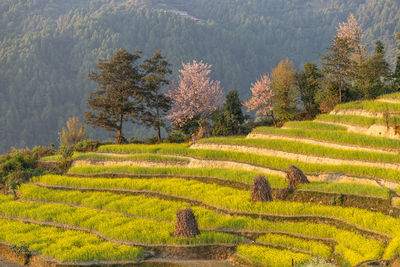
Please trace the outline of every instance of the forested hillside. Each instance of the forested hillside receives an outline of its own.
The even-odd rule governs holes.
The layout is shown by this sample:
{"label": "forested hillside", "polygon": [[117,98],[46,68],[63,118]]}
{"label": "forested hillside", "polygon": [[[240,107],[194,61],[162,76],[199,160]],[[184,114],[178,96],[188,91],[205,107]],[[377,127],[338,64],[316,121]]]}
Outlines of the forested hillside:
{"label": "forested hillside", "polygon": [[[213,65],[213,78],[221,81],[225,90],[238,89],[243,100],[250,96],[249,86],[260,74],[269,72],[281,59],[289,57],[298,69],[307,61],[319,62],[320,55],[324,53],[334,35],[339,21],[344,21],[352,11],[365,30],[366,45],[372,50],[376,40],[381,39],[386,47],[388,62],[395,63],[395,42],[394,33],[400,32],[400,2],[396,0],[379,1],[375,0],[352,1],[348,0],[296,0],[292,1],[258,0],[247,1],[231,0],[118,0],[111,1],[98,0],[0,0],[0,153],[8,150],[11,146],[18,147],[57,143],[57,135],[67,118],[76,115],[81,116],[87,108],[86,99],[97,85],[87,79],[89,72],[95,68],[98,58],[109,58],[117,48],[125,48],[131,52],[137,49],[143,50],[143,58],[147,58],[158,48],[166,55],[173,68],[175,78],[182,63],[197,59]],[[150,134],[141,127],[130,129],[127,135],[145,136]],[[90,131],[91,138],[99,136],[101,132]]]}

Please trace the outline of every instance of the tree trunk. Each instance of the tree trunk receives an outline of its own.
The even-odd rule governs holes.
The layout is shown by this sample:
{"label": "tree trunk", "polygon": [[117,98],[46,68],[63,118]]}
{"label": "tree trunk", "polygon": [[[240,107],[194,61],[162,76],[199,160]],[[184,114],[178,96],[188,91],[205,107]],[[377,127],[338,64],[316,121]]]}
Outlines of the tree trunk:
{"label": "tree trunk", "polygon": [[120,122],[119,126],[117,130],[117,134],[116,139],[117,144],[122,144],[124,143],[124,139],[125,139],[122,134],[123,117],[122,112],[120,115]]}
{"label": "tree trunk", "polygon": [[160,121],[159,108],[157,103],[156,112],[157,120],[156,124],[157,130],[158,143],[161,143],[161,132]]}

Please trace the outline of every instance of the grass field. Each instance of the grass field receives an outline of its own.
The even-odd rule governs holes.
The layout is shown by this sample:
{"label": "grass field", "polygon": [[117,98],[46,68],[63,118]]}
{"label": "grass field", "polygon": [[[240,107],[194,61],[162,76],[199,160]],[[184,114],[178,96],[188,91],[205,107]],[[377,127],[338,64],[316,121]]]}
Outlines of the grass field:
{"label": "grass field", "polygon": [[[328,225],[308,223],[298,223],[288,222],[284,223],[274,222],[258,219],[254,219],[241,216],[229,216],[220,214],[202,207],[192,207],[198,219],[200,229],[225,229],[257,231],[274,231],[285,232],[291,234],[298,234],[318,238],[331,238],[337,242],[338,246],[354,251],[359,255],[360,259],[372,259],[380,256],[383,252],[382,244],[373,240],[364,238],[357,234]],[[174,222],[176,211],[183,208],[187,208],[189,204],[179,202],[156,199],[152,199],[141,196],[126,196],[110,193],[88,192],[51,190],[31,185],[24,185],[21,190],[22,198],[27,200],[42,201],[46,201],[69,204],[82,205],[86,207],[96,208],[120,213],[166,221]],[[319,256],[322,252],[327,258],[328,249],[326,245],[321,244],[319,250],[316,242],[310,242],[303,239],[286,237],[289,240],[297,240],[295,248],[303,249],[307,242],[313,245],[310,252],[314,255]],[[282,238],[269,238],[267,242],[266,239],[257,241],[284,246],[286,244]],[[292,245],[288,247],[294,247],[294,243]],[[359,244],[364,244],[360,248]]]}
{"label": "grass field", "polygon": [[316,131],[300,129],[284,129],[269,127],[259,127],[253,130],[254,133],[269,134],[286,136],[293,137],[298,137],[314,139],[320,141],[324,141],[337,143],[344,144],[354,145],[364,147],[378,148],[394,150],[400,150],[400,140],[381,137],[377,137],[353,133],[348,132],[334,131]]}
{"label": "grass field", "polygon": [[63,262],[76,262],[97,261],[106,260],[104,261],[123,260],[137,260],[143,258],[143,249],[131,246],[119,245],[109,242],[103,241],[93,234],[77,231],[65,230],[54,227],[41,226],[33,224],[24,223],[17,221],[0,219],[0,240],[16,246],[25,246],[31,251],[36,252],[46,257]]}
{"label": "grass field", "polygon": [[290,165],[295,165],[307,173],[343,173],[352,176],[359,176],[364,177],[379,178],[396,181],[400,181],[400,171],[385,168],[364,166],[346,165],[335,165],[308,163],[290,159],[275,157],[277,156],[267,156],[250,153],[230,151],[198,149],[189,149],[187,145],[180,145],[175,148],[169,144],[147,146],[141,145],[111,145],[100,147],[100,150],[104,152],[142,153],[150,153],[150,152],[162,154],[181,155],[195,157],[210,160],[220,160],[241,162],[273,169],[286,170]]}
{"label": "grass field", "polygon": [[394,237],[400,232],[400,221],[388,216],[375,212],[371,212],[355,208],[348,208],[336,207],[307,203],[300,203],[280,201],[275,201],[271,203],[252,203],[250,200],[250,195],[249,191],[236,189],[220,186],[213,184],[206,184],[195,181],[189,181],[181,179],[156,179],[146,180],[124,179],[113,179],[95,178],[91,179],[49,175],[34,177],[33,182],[50,185],[55,185],[70,186],[76,188],[82,187],[89,188],[103,188],[141,190],[166,193],[175,196],[189,198],[200,201],[206,204],[239,212],[246,212],[289,215],[308,215],[327,216],[339,218],[353,224],[379,232],[387,234]]}
{"label": "grass field", "polygon": [[349,159],[362,161],[383,162],[388,162],[399,163],[400,159],[397,155],[389,153],[384,153],[361,151],[346,149],[337,149],[329,147],[304,143],[295,141],[274,139],[249,139],[237,137],[215,137],[213,138],[201,139],[198,143],[226,144],[233,145],[248,146],[288,152],[322,157],[326,157],[340,159]]}

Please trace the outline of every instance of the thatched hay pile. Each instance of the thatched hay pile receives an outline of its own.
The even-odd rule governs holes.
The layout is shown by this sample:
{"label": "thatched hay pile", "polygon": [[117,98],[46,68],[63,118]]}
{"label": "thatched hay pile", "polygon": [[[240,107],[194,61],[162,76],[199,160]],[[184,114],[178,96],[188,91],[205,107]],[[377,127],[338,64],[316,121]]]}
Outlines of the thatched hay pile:
{"label": "thatched hay pile", "polygon": [[177,215],[177,222],[175,228],[174,236],[177,237],[186,237],[193,238],[200,234],[195,216],[193,212],[193,211],[189,208],[183,210],[179,210],[176,215]]}
{"label": "thatched hay pile", "polygon": [[296,189],[298,185],[306,183],[310,183],[309,182],[307,178],[301,170],[296,167],[292,165],[292,166],[289,167],[287,174],[287,178],[289,181],[289,189],[294,190]]}
{"label": "thatched hay pile", "polygon": [[257,176],[256,176],[253,182],[252,190],[252,194],[251,197],[253,202],[260,202],[273,201],[272,195],[271,188],[268,181],[266,180],[264,176],[260,175],[259,175]]}

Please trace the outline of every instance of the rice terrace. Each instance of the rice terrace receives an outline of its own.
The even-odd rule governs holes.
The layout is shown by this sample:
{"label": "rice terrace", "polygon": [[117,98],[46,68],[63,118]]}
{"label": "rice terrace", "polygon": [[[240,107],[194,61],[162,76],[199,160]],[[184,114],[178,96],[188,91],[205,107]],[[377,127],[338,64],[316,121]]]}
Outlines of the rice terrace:
{"label": "rice terrace", "polygon": [[[337,107],[328,115],[319,116],[315,121],[288,122],[282,128],[264,127],[256,128],[246,137],[217,137],[201,139],[195,144],[154,144],[101,145],[94,152],[74,153],[72,164],[64,175],[46,175],[36,176],[16,190],[17,197],[1,195],[0,216],[1,256],[21,264],[36,266],[78,266],[92,263],[110,266],[180,266],[185,262],[197,266],[229,266],[234,264],[246,266],[289,266],[321,261],[342,266],[372,266],[391,263],[400,252],[400,166],[399,161],[400,139],[363,134],[361,130],[381,126],[379,116],[381,103],[390,102],[394,111],[400,110],[399,94],[392,94],[372,102],[363,103],[353,102]],[[58,155],[40,158],[41,164],[56,164],[62,157]],[[360,114],[368,112],[375,113],[375,117],[356,115],[338,115],[350,110]],[[263,200],[263,194],[271,196]],[[359,131],[348,131],[356,127]]]}
{"label": "rice terrace", "polygon": [[400,0],[301,0],[297,1],[255,0],[248,1],[230,0],[0,0],[0,267],[135,267],[400,267]]}

